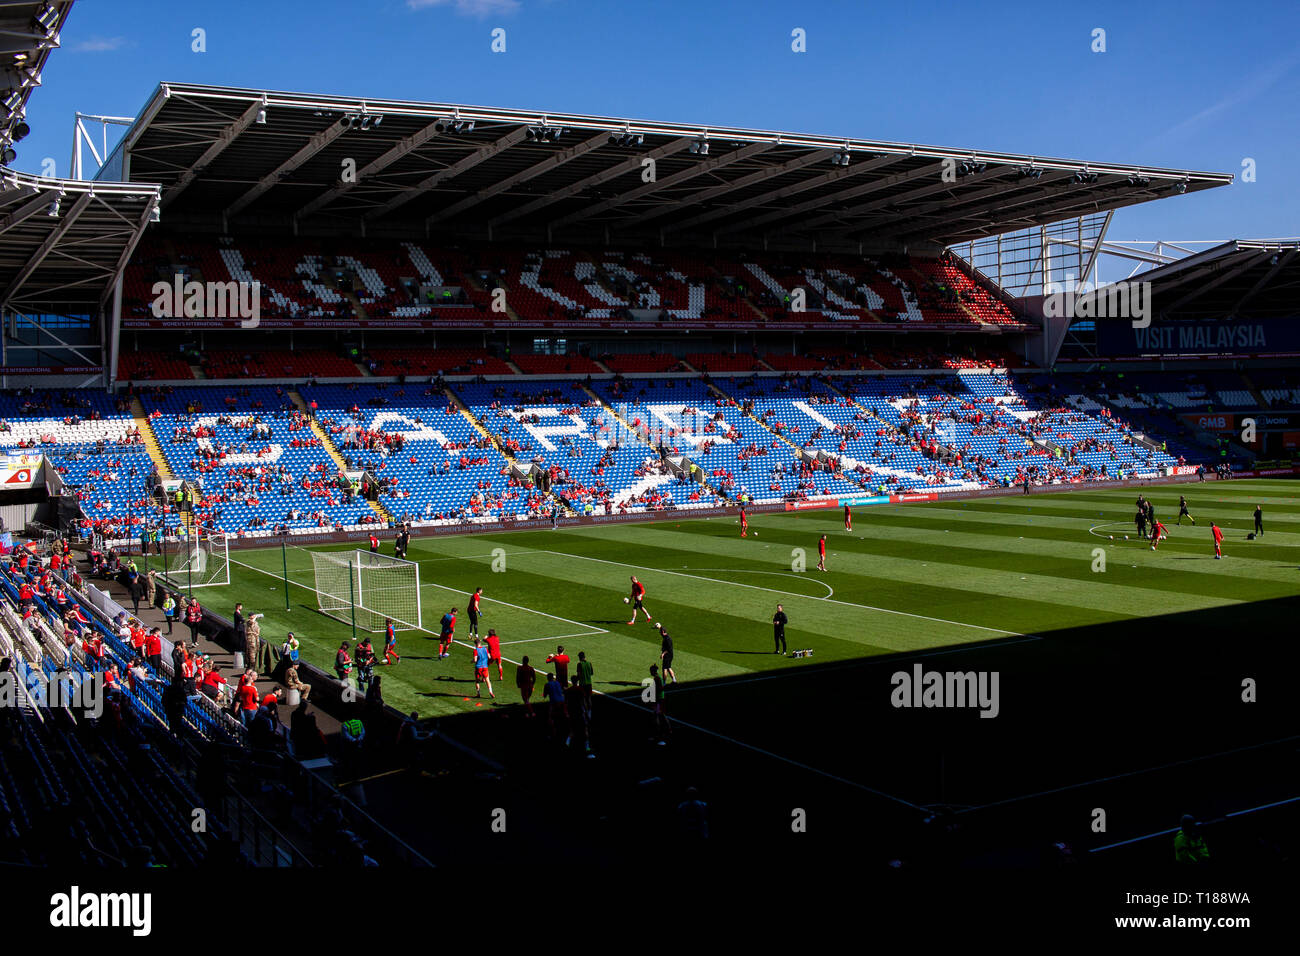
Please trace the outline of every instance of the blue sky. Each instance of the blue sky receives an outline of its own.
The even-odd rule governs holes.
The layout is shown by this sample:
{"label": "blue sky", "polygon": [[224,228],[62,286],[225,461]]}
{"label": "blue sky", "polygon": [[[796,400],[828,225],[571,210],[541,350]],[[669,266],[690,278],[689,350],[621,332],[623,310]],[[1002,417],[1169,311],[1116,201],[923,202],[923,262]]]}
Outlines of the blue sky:
{"label": "blue sky", "polygon": [[[428,100],[783,130],[1236,173],[1235,185],[1119,212],[1109,235],[1114,239],[1223,239],[1300,236],[1300,2],[1207,3],[853,2],[506,0],[314,0],[310,2],[82,0],[75,8],[29,107],[30,136],[18,145],[17,168],[39,173],[44,157],[54,157],[59,175],[68,175],[74,111],[134,116],[159,81],[169,80],[297,91]],[[491,30],[506,29],[506,53],[490,52]],[[806,30],[807,53],[791,52],[791,30]],[[191,51],[191,30],[205,29],[207,52]],[[1240,182],[1245,157],[1255,159],[1257,182]],[[1105,29],[1106,52],[1091,51],[1095,28]]]}

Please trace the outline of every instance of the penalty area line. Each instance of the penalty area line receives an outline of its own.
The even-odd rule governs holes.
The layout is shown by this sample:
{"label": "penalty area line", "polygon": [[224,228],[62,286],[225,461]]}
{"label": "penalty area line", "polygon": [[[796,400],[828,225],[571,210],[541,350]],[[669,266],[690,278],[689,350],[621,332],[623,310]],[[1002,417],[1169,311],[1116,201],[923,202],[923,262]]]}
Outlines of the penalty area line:
{"label": "penalty area line", "polygon": [[[899,797],[765,749],[679,718],[671,718],[673,723],[815,774],[916,810],[925,809],[918,805]],[[633,701],[597,690],[598,695],[643,712],[649,713]],[[273,578],[283,579],[272,572],[231,559],[233,563]],[[455,638],[452,642],[467,649],[472,649],[472,644]],[[298,582],[290,581],[294,586],[315,592],[314,588]],[[439,636],[433,631],[422,627],[417,629],[433,637]],[[518,667],[520,662],[503,655],[503,660]],[[549,637],[535,640],[557,640]],[[610,633],[605,629],[601,633]]]}
{"label": "penalty area line", "polygon": [[901,616],[953,626],[969,628],[1005,636],[1024,637],[1032,636],[1015,631],[938,618],[904,611],[861,604],[825,597],[821,598],[777,589],[657,568],[653,568],[582,555],[538,549],[535,553],[597,562],[632,569],[690,578],[699,581],[706,581],[749,589],[784,595],[791,598],[800,598]]}
{"label": "penalty area line", "polygon": [[[589,628],[589,630],[578,634],[568,634],[557,637],[543,637],[534,640],[553,640],[589,636],[597,636],[610,633],[608,629],[599,628],[530,608],[488,598],[485,600],[528,613],[536,614],[565,623]],[[230,558],[229,562],[280,581],[284,580],[282,575]],[[304,589],[318,595],[321,593],[310,585],[294,580],[290,577],[289,582],[292,586]],[[425,582],[420,587],[432,587],[462,593],[461,589],[454,589],[446,586]],[[439,633],[429,629],[421,627],[413,629],[433,635]]]}

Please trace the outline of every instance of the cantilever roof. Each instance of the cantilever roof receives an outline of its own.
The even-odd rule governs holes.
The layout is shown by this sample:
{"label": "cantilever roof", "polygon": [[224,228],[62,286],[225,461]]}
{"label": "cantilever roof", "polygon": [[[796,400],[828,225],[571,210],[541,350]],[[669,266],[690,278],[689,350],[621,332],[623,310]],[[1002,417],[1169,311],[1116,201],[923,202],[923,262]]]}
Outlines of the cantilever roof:
{"label": "cantilever roof", "polygon": [[1226,242],[1141,274],[1137,278],[1150,283],[1155,311],[1160,318],[1239,318],[1294,317],[1300,312],[1300,239],[1239,240]]}
{"label": "cantilever roof", "polygon": [[[804,134],[557,113],[165,83],[158,87],[104,169],[131,181],[163,184],[163,222],[183,228],[290,230],[503,239],[543,237],[551,241],[649,241],[658,244],[751,246],[816,243],[823,249],[952,243],[1230,183],[1232,175]],[[653,160],[653,181],[647,182],[647,160]]]}
{"label": "cantilever roof", "polygon": [[33,89],[41,84],[41,76],[51,50],[59,46],[59,36],[72,6],[71,0],[56,2],[17,2],[13,0],[0,0],[0,150],[15,141],[15,127],[23,121],[27,102]]}
{"label": "cantilever roof", "polygon": [[6,170],[0,178],[0,308],[33,314],[56,313],[83,315],[104,309],[116,278],[148,224],[159,194],[157,186],[48,179]]}

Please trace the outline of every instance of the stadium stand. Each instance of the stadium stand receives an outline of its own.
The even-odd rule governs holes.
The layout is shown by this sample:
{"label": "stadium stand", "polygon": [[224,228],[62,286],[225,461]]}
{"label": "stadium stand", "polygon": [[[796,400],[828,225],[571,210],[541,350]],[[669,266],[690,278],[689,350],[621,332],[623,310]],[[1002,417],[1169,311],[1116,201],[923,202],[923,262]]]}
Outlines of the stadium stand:
{"label": "stadium stand", "polygon": [[[860,324],[890,323],[1020,327],[1019,320],[992,288],[951,258],[931,259],[894,255],[879,260],[829,256],[731,258],[688,254],[496,246],[466,250],[438,248],[409,242],[329,243],[305,240],[279,244],[226,236],[214,243],[147,242],[129,265],[124,286],[127,314],[148,317],[154,299],[153,284],[176,280],[261,282],[263,314],[299,318],[414,318],[442,308],[486,313],[492,305],[491,289],[506,288],[510,312],[519,318],[550,324],[573,318],[606,319],[640,313],[667,321],[751,318],[783,323],[799,310],[808,318]],[[795,290],[802,290],[806,300],[802,309],[795,305]],[[430,299],[433,290],[448,290]]]}
{"label": "stadium stand", "polygon": [[141,352],[127,351],[122,354],[119,360],[119,379],[126,382],[193,379],[195,376],[189,362],[178,356],[157,352]]}

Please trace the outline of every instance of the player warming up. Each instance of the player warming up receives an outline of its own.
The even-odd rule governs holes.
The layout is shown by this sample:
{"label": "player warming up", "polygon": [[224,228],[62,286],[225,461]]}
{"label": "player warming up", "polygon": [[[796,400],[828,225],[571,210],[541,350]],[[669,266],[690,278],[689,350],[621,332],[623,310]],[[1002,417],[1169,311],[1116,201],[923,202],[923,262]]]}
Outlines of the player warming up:
{"label": "player warming up", "polygon": [[818,541],[818,546],[819,560],[817,565],[817,569],[824,572],[827,570],[825,565],[826,557],[826,535],[822,534]]}
{"label": "player warming up", "polygon": [[1223,536],[1221,529],[1217,525],[1212,522],[1211,529],[1214,542],[1215,554],[1215,559],[1222,559],[1221,544]]}
{"label": "player warming up", "polygon": [[1151,522],[1151,550],[1155,551],[1159,542],[1168,537],[1166,527],[1160,522],[1152,517]]}
{"label": "player warming up", "polygon": [[457,609],[454,607],[442,617],[440,624],[439,651],[439,660],[449,657],[450,648],[454,638],[454,630],[456,621]]}
{"label": "player warming up", "polygon": [[661,649],[660,662],[661,674],[666,678],[671,678],[671,683],[677,683],[677,678],[673,669],[674,649],[674,643],[666,627],[660,624],[659,631],[661,638]]}
{"label": "player warming up", "polygon": [[1177,524],[1181,525],[1181,518],[1185,516],[1188,517],[1192,525],[1195,525],[1195,519],[1190,514],[1187,507],[1187,501],[1185,496],[1180,495],[1179,508],[1177,519]]}
{"label": "player warming up", "polygon": [[396,636],[394,624],[391,618],[386,618],[385,625],[385,643],[383,657],[383,665],[390,665],[398,663],[400,659],[396,649]]}
{"label": "player warming up", "polygon": [[490,697],[495,699],[495,695],[492,687],[488,670],[489,658],[489,649],[480,639],[474,638],[474,660],[476,691],[475,698],[481,697],[480,690],[482,685],[486,684]]}
{"label": "player warming up", "polygon": [[740,510],[741,538],[747,537],[748,521],[746,512],[744,507],[742,506]]}
{"label": "player warming up", "polygon": [[845,504],[843,511],[845,532],[852,532],[852,517],[850,507]]}
{"label": "player warming up", "polygon": [[637,611],[643,611],[647,622],[653,624],[652,617],[644,606],[644,600],[646,593],[645,587],[635,576],[631,576],[631,593],[629,597],[624,599],[625,603],[630,603],[632,607],[632,619],[626,623],[631,626],[637,622]]}
{"label": "player warming up", "polygon": [[469,596],[467,606],[469,622],[469,634],[472,639],[479,637],[478,623],[481,612],[480,604],[483,588],[479,587]]}
{"label": "player warming up", "polygon": [[1257,506],[1253,513],[1255,534],[1259,537],[1262,537],[1263,533],[1262,516],[1262,505],[1257,505]]}
{"label": "player warming up", "polygon": [[499,681],[504,679],[499,637],[494,629],[490,629],[486,639],[486,643],[489,653],[489,667],[493,663],[497,666]]}

